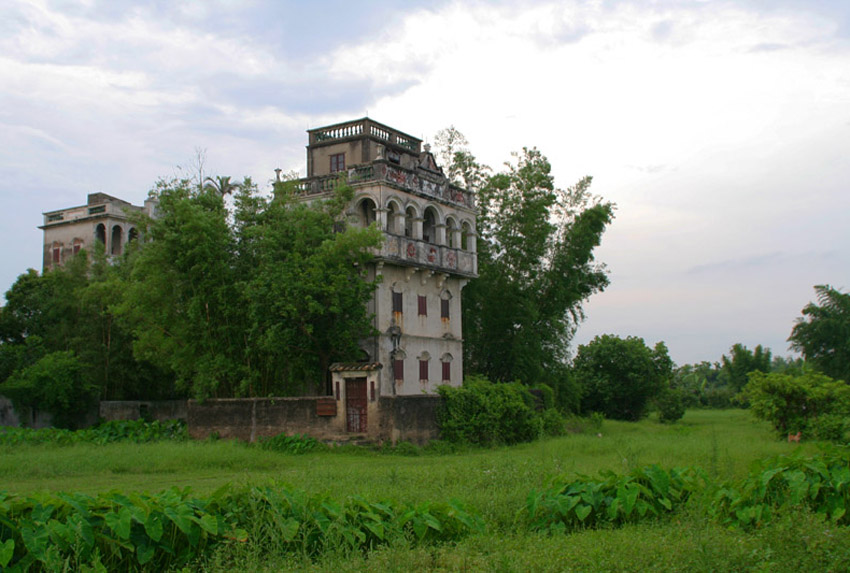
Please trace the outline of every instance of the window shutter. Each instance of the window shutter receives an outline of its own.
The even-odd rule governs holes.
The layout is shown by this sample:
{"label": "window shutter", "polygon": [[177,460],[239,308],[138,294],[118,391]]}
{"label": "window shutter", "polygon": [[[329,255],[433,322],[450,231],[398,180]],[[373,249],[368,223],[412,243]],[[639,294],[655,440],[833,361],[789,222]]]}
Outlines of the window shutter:
{"label": "window shutter", "polygon": [[398,292],[392,292],[392,300],[393,312],[402,312],[402,304],[403,300],[402,297],[402,293]]}
{"label": "window shutter", "polygon": [[404,375],[404,371],[403,360],[397,359],[393,361],[394,380],[399,381],[403,381]]}
{"label": "window shutter", "polygon": [[448,319],[450,316],[450,309],[449,305],[450,301],[447,299],[441,299],[441,318]]}
{"label": "window shutter", "polygon": [[427,300],[426,296],[418,295],[418,314],[421,316],[427,316]]}
{"label": "window shutter", "polygon": [[419,360],[419,377],[420,381],[426,381],[429,379],[428,364],[428,360]]}

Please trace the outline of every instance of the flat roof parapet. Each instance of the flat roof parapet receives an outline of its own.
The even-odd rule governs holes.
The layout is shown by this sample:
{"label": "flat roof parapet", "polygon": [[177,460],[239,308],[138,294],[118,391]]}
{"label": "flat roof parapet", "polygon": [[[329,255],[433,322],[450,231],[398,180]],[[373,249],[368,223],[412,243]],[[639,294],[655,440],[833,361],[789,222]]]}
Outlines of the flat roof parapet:
{"label": "flat roof parapet", "polygon": [[380,143],[387,145],[397,146],[416,154],[421,153],[422,140],[365,117],[360,119],[308,130],[310,147],[320,146],[324,144],[336,143],[342,140],[368,138]]}

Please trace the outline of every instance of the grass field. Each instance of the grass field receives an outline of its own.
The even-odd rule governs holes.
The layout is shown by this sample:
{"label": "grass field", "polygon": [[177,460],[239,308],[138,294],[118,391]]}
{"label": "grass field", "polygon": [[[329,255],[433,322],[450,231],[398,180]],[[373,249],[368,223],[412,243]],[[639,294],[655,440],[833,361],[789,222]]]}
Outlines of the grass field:
{"label": "grass field", "polygon": [[[777,439],[767,424],[755,421],[746,411],[691,411],[676,425],[661,425],[651,419],[634,424],[606,421],[598,434],[574,434],[509,448],[468,451],[446,455],[395,455],[365,450],[286,455],[232,442],[214,442],[48,446],[0,447],[0,489],[19,494],[46,491],[102,492],[109,490],[153,492],[173,486],[190,486],[196,494],[206,494],[225,484],[284,484],[313,493],[326,493],[337,499],[356,494],[375,501],[386,499],[413,503],[459,499],[484,518],[488,531],[453,545],[430,547],[390,546],[366,555],[329,554],[317,562],[266,553],[260,548],[230,547],[197,567],[212,571],[247,570],[407,571],[418,570],[481,571],[716,571],[739,570],[780,571],[838,571],[850,569],[850,534],[847,529],[823,523],[817,516],[799,512],[753,533],[728,530],[706,520],[696,507],[665,521],[551,537],[516,528],[516,517],[530,490],[547,487],[557,476],[594,475],[604,469],[620,472],[655,463],[665,467],[698,466],[718,480],[744,478],[754,461],[798,448]],[[803,444],[803,451],[816,452],[816,444]]]}

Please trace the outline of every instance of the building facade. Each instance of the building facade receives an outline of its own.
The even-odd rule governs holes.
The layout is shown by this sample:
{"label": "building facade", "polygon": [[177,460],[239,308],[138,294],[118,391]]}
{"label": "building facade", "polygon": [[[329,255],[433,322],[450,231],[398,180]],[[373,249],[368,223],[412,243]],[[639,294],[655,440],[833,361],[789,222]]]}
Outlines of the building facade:
{"label": "building facade", "polygon": [[370,306],[378,336],[364,342],[368,374],[355,365],[334,367],[334,390],[337,400],[346,400],[345,385],[367,395],[371,404],[379,396],[414,395],[434,393],[440,384],[461,385],[463,376],[461,292],[469,280],[477,276],[475,197],[473,193],[453,185],[440,168],[429,148],[416,138],[367,118],[308,130],[307,178],[299,181],[300,190],[307,199],[329,194],[343,175],[356,192],[348,214],[351,223],[366,226],[374,223],[383,231],[384,239],[369,270],[369,279],[381,278]]}
{"label": "building facade", "polygon": [[43,230],[43,272],[62,265],[71,257],[83,249],[90,251],[96,241],[103,243],[107,256],[116,256],[121,255],[127,242],[136,238],[137,232],[129,217],[132,212],[144,212],[152,216],[155,206],[154,200],[146,200],[144,206],[135,206],[130,203],[103,193],[89,194],[85,205],[57,210],[44,213],[44,222],[39,228]]}

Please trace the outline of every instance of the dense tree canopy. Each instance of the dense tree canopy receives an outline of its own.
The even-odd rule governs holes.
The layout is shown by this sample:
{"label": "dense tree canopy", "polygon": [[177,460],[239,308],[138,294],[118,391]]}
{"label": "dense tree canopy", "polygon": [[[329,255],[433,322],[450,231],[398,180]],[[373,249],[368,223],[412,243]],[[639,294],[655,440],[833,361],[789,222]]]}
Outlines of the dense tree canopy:
{"label": "dense tree canopy", "polygon": [[176,373],[179,386],[195,397],[224,397],[310,393],[321,391],[330,361],[357,358],[359,339],[371,333],[371,322],[365,306],[375,286],[364,278],[364,270],[371,257],[370,248],[379,244],[380,234],[376,229],[349,228],[335,233],[334,223],[342,220],[353,191],[341,184],[332,199],[308,204],[298,200],[286,184],[280,184],[271,198],[261,197],[249,179],[239,185],[227,184],[237,191],[231,225],[220,188],[210,185],[201,188],[189,181],[162,182],[154,192],[159,200],[158,217],[141,225],[148,240],[137,256],[119,313],[134,329],[136,354]]}
{"label": "dense tree canopy", "polygon": [[723,355],[721,359],[721,372],[726,382],[734,392],[739,392],[747,383],[749,373],[754,371],[765,372],[770,372],[772,365],[771,353],[770,349],[764,349],[761,345],[757,345],[752,351],[742,344],[737,343],[732,346],[729,357]]}
{"label": "dense tree canopy", "polygon": [[850,383],[850,294],[842,292],[827,285],[814,286],[817,296],[817,303],[810,303],[803,308],[802,317],[798,318],[789,338],[792,348],[802,353],[806,360],[831,377]]}
{"label": "dense tree canopy", "polygon": [[607,286],[608,280],[603,266],[594,262],[593,250],[600,244],[602,233],[613,217],[614,206],[591,195],[589,176],[567,189],[556,188],[549,161],[537,149],[524,149],[502,172],[494,174],[477,164],[466,149],[455,149],[451,172],[460,182],[478,191],[478,252],[479,278],[465,287],[463,305],[465,368],[495,381],[519,380],[527,384],[548,383],[566,393],[568,384],[565,365],[568,355],[568,345],[577,324],[583,318],[582,303],[591,295]]}
{"label": "dense tree canopy", "polygon": [[663,342],[657,343],[654,348],[647,347],[642,338],[636,337],[621,338],[613,335],[596,336],[589,344],[579,346],[573,365],[573,371],[583,387],[582,410],[586,412],[602,412],[607,418],[630,421],[635,421],[644,416],[650,400],[667,387],[672,374],[673,363]]}

